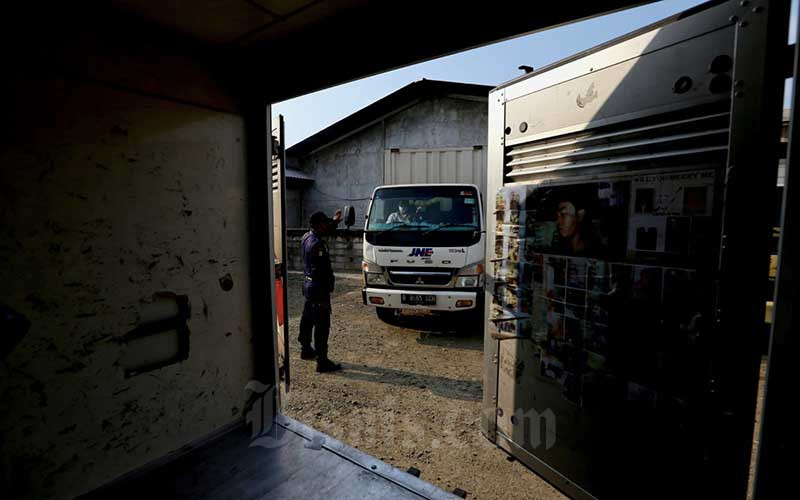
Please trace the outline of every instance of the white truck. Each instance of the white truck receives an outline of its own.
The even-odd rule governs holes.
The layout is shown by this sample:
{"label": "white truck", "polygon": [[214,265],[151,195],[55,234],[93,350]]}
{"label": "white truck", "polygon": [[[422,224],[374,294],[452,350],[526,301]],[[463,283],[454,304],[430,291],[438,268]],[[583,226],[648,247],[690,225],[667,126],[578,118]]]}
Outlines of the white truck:
{"label": "white truck", "polygon": [[418,309],[447,312],[470,311],[475,314],[483,314],[483,282],[485,251],[485,226],[483,218],[482,198],[479,188],[472,184],[413,184],[376,187],[371,197],[365,227],[362,268],[364,277],[363,303],[376,307],[377,316],[384,321],[392,321],[399,309]]}

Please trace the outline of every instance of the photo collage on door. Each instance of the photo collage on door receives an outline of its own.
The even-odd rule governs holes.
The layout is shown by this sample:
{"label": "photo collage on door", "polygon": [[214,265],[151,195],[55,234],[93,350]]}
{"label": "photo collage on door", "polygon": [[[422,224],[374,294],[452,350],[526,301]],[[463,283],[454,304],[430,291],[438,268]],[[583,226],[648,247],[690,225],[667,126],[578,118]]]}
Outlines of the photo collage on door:
{"label": "photo collage on door", "polygon": [[715,177],[713,170],[671,174],[632,176],[612,182],[589,182],[581,184],[518,185],[502,187],[495,195],[495,244],[492,262],[493,301],[489,326],[499,338],[523,338],[537,344],[538,379],[561,386],[562,398],[576,405],[590,405],[601,398],[616,397],[656,405],[659,398],[672,397],[680,389],[660,383],[654,367],[665,367],[664,359],[672,360],[675,371],[694,345],[703,322],[702,302],[709,290],[697,277],[698,262],[708,250]]}

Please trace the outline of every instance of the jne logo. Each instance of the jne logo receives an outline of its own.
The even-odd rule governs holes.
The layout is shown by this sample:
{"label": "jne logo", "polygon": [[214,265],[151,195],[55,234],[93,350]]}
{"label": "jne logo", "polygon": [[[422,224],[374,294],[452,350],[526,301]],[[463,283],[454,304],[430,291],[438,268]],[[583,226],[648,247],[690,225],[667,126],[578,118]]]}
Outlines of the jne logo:
{"label": "jne logo", "polygon": [[433,253],[433,248],[413,248],[409,254],[407,255],[410,257],[417,257],[415,256],[424,257],[430,257]]}

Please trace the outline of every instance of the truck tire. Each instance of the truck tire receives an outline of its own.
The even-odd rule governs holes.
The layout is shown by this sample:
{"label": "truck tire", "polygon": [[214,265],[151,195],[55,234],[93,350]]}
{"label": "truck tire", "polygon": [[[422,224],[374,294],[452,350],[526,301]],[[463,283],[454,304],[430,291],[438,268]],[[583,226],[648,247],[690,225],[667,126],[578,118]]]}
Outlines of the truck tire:
{"label": "truck tire", "polygon": [[377,307],[376,310],[377,317],[382,321],[391,324],[395,323],[396,315],[396,309],[393,308]]}

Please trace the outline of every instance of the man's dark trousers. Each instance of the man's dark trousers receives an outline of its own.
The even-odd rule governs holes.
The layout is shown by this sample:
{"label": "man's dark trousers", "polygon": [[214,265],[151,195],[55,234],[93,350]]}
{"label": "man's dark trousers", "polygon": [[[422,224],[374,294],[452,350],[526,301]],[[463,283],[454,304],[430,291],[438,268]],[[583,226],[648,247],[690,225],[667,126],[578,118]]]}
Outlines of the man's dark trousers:
{"label": "man's dark trousers", "polygon": [[300,324],[300,333],[298,339],[301,345],[305,349],[311,347],[312,331],[313,329],[314,348],[319,359],[327,359],[328,345],[328,341],[330,330],[330,323],[331,311],[330,296],[327,300],[323,299],[312,300],[306,299],[305,301]]}
{"label": "man's dark trousers", "polygon": [[314,347],[318,361],[327,360],[328,342],[330,327],[331,305],[330,298],[334,289],[335,277],[333,273],[328,246],[313,230],[306,233],[302,239],[301,252],[304,264],[303,293],[305,300],[304,308],[300,324],[300,330],[299,341],[305,352],[310,354],[312,331],[314,338]]}

